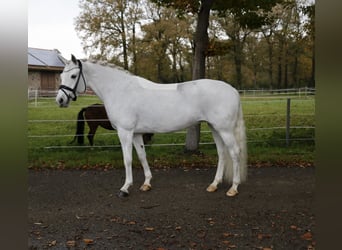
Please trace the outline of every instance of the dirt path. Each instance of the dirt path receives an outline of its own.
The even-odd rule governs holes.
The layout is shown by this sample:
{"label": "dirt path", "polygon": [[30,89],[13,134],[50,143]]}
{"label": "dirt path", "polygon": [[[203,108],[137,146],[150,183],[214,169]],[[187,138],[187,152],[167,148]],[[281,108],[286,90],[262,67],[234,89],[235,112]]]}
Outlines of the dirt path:
{"label": "dirt path", "polygon": [[314,168],[250,168],[248,182],[240,186],[239,195],[233,198],[225,197],[228,185],[221,185],[216,193],[208,193],[204,190],[214,177],[215,169],[187,170],[181,169],[153,170],[152,191],[145,193],[138,190],[143,181],[143,172],[139,169],[134,169],[134,178],[135,184],[130,190],[130,196],[126,199],[117,199],[116,194],[124,181],[124,170],[95,171],[91,170],[36,171],[30,170],[28,181],[28,228],[29,232],[28,249],[265,249],[313,249],[315,242],[315,216],[313,212],[313,201],[315,180],[314,175]]}

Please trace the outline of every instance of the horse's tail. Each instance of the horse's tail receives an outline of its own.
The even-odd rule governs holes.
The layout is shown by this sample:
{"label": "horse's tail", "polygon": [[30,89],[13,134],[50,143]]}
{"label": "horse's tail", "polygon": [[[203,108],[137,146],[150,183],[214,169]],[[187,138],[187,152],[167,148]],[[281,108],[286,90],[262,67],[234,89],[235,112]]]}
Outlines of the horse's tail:
{"label": "horse's tail", "polygon": [[238,145],[240,149],[239,155],[240,173],[241,182],[242,182],[246,181],[247,177],[247,169],[248,171],[247,164],[247,149],[246,134],[246,130],[243,115],[241,103],[240,104],[240,105],[237,123],[234,131]]}
{"label": "horse's tail", "polygon": [[82,108],[79,112],[77,118],[76,133],[74,138],[72,142],[73,142],[77,139],[78,144],[83,145],[84,143],[84,130],[85,124],[84,115],[83,115],[86,109],[87,108]]}
{"label": "horse's tail", "polygon": [[[242,182],[246,181],[247,177],[247,153],[246,134],[246,130],[243,115],[241,104],[241,103],[239,105],[239,109],[238,113],[237,120],[234,130],[234,135],[239,148],[239,163],[240,181]],[[230,157],[227,158],[229,158],[228,163],[228,169],[226,169],[225,174],[225,179],[229,182],[231,183],[233,179],[233,172],[232,161]]]}

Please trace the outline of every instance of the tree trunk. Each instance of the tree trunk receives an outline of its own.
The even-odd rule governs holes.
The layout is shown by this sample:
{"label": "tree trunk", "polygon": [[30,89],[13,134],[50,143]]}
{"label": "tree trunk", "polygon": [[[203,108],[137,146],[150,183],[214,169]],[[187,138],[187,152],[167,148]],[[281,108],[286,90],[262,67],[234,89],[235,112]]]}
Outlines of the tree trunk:
{"label": "tree trunk", "polygon": [[231,36],[233,43],[234,60],[236,76],[236,88],[238,89],[242,89],[242,49],[244,41],[240,37],[240,30],[239,26],[234,27],[234,31]]}
{"label": "tree trunk", "polygon": [[177,69],[177,51],[175,47],[176,46],[175,42],[172,48],[171,54],[172,58],[172,76],[173,82],[179,82],[178,74]]}
{"label": "tree trunk", "polygon": [[[279,44],[278,59],[278,70],[277,75],[278,73],[277,82],[277,88],[280,89],[282,88],[283,76],[283,53],[284,45],[282,40],[279,40]],[[281,37],[280,39],[282,39]]]}
{"label": "tree trunk", "polygon": [[277,84],[277,88],[279,89],[281,88],[282,76],[282,68],[281,59],[282,59],[280,55],[278,55],[278,71]]}
{"label": "tree trunk", "polygon": [[290,54],[288,49],[288,45],[287,42],[285,42],[284,47],[284,56],[285,54],[284,59],[284,86],[286,90],[289,86],[288,72],[289,66],[289,60]]}
{"label": "tree trunk", "polygon": [[273,78],[273,49],[271,45],[269,45],[268,51],[268,55],[269,65],[268,72],[270,84],[271,89],[275,88],[274,87]]}
{"label": "tree trunk", "polygon": [[134,22],[132,29],[133,27],[132,32],[132,45],[133,61],[133,74],[137,75],[138,74],[137,63],[137,56],[136,39],[136,33],[135,24]]}
{"label": "tree trunk", "polygon": [[[198,17],[194,44],[195,48],[193,60],[193,69],[192,78],[193,80],[200,79],[205,77],[205,63],[206,53],[208,45],[208,35],[207,31],[209,23],[210,10],[212,6],[214,0],[201,0],[201,6],[198,15]],[[188,129],[186,137],[186,152],[194,152],[198,151],[199,146],[200,134],[200,123],[196,124]]]}
{"label": "tree trunk", "polygon": [[[236,74],[236,79],[237,87],[238,89],[242,89],[242,56],[241,54],[242,52],[240,48],[241,45],[239,44],[234,46],[234,58]],[[239,41],[236,42],[239,43]]]}
{"label": "tree trunk", "polygon": [[120,15],[121,23],[121,36],[123,49],[124,65],[124,69],[127,70],[128,70],[128,60],[127,45],[126,32],[124,18],[124,8],[122,8],[121,11]]}
{"label": "tree trunk", "polygon": [[312,68],[311,73],[311,79],[310,84],[309,86],[314,88],[315,86],[315,45],[313,45],[312,51],[312,55],[311,66],[312,64],[311,70]]}
{"label": "tree trunk", "polygon": [[265,37],[268,47],[268,70],[267,68],[269,79],[269,84],[271,89],[273,89],[275,87],[273,81],[273,44],[271,40],[273,33],[272,28],[269,35],[267,35],[265,31],[263,31],[264,39]]}

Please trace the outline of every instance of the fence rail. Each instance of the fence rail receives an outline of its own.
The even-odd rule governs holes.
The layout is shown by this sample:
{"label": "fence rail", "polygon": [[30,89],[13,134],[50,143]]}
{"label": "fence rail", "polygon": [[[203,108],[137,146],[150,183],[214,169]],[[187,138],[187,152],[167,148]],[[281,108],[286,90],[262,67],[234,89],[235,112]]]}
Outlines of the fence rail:
{"label": "fence rail", "polygon": [[292,95],[297,96],[304,96],[315,95],[315,88],[304,87],[302,88],[297,88],[277,89],[257,89],[247,90],[249,89],[243,90],[239,90],[239,93],[243,96],[247,96],[245,97],[252,96],[262,97],[269,96],[267,97],[273,96],[275,97]]}
{"label": "fence rail", "polygon": [[[284,113],[244,114],[245,119],[252,118],[261,119],[258,117],[275,117],[270,119],[272,120],[280,117],[284,122],[283,124],[274,126],[256,127],[247,128],[247,132],[251,133],[263,131],[278,131],[285,132],[283,138],[273,138],[272,141],[282,142],[283,140],[288,147],[292,141],[314,141],[314,135],[306,137],[291,138],[291,133],[295,130],[313,130],[313,134],[315,129],[314,124],[299,125],[291,125],[291,117],[300,116],[302,117],[307,116],[309,117],[314,115],[314,113],[293,113],[290,108],[291,104],[290,99],[287,99],[287,106],[283,98],[282,101],[287,107]],[[120,147],[120,144],[111,144],[90,146],[60,145],[40,145],[39,148],[50,149],[82,148],[107,148]],[[36,140],[48,138],[64,138],[68,137],[73,138],[76,134],[51,134],[42,132],[38,134],[28,134],[28,138],[31,140]],[[76,119],[32,119],[28,120],[28,124],[45,124],[49,123],[54,124],[67,123],[76,123]],[[155,143],[145,146],[152,147],[183,146],[186,144],[177,142],[171,143],[165,142],[167,143]],[[253,135],[252,138],[247,140],[248,143],[255,143],[270,142],[269,138],[264,139],[253,138]],[[115,130],[109,133],[98,132],[96,136],[112,136],[117,134]],[[211,137],[211,141],[201,142],[200,145],[212,145],[215,143]],[[186,134],[185,130],[173,132],[167,134]],[[269,99],[271,100],[263,101],[271,104],[277,102],[278,100]],[[208,130],[202,130],[201,134],[212,133]],[[253,102],[258,104],[259,100]],[[250,102],[245,100],[245,104]]]}

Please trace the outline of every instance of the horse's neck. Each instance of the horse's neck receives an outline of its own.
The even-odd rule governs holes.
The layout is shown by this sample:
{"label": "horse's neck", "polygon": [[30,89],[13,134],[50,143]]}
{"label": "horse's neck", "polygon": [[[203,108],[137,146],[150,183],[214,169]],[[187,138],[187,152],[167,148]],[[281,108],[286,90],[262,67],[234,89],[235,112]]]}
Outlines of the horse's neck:
{"label": "horse's neck", "polygon": [[85,62],[84,67],[84,72],[86,76],[86,83],[95,93],[103,102],[109,94],[112,98],[117,94],[121,94],[119,90],[126,83],[125,76],[127,77],[127,73],[119,70],[87,62]]}

